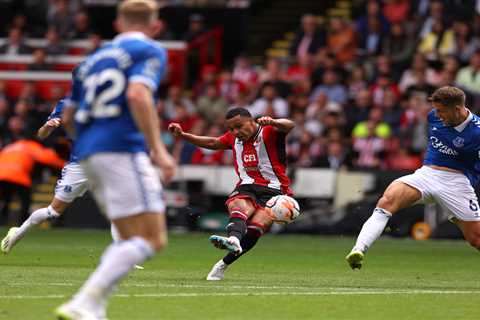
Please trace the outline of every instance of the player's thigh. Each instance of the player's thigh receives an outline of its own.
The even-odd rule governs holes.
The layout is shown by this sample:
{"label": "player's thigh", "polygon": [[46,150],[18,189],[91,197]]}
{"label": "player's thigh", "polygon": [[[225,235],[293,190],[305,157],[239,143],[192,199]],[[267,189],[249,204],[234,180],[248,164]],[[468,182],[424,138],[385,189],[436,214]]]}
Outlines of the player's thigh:
{"label": "player's thigh", "polygon": [[127,239],[138,236],[143,238],[150,242],[157,252],[158,251],[167,245],[167,236],[166,219],[164,213],[152,212],[147,212],[136,215],[120,218],[113,220],[112,222],[119,232],[121,239]]}
{"label": "player's thigh", "polygon": [[249,221],[250,223],[262,226],[264,230],[268,229],[272,224],[273,220],[271,215],[266,208],[260,207],[259,208],[258,207]]}
{"label": "player's thigh", "polygon": [[421,200],[422,196],[421,192],[417,189],[405,183],[398,181],[393,181],[387,188],[378,202],[377,206],[386,210],[392,213],[394,213],[401,209],[408,207],[412,205]]}
{"label": "player's thigh", "polygon": [[130,154],[126,153],[106,153],[95,155],[87,159],[83,164],[87,173],[91,188],[95,198],[100,205],[105,215],[111,220],[133,216],[143,213],[150,212],[154,212],[161,213],[165,211],[165,205],[162,196],[163,192],[158,175],[148,157],[145,153]]}
{"label": "player's thigh", "polygon": [[73,202],[76,198],[83,196],[87,190],[88,186],[88,180],[87,175],[81,165],[77,163],[68,163],[62,170],[61,178],[57,181],[55,189],[55,198],[62,201],[62,202],[69,203]]}
{"label": "player's thigh", "polygon": [[230,214],[234,213],[235,211],[239,211],[243,214],[246,214],[248,219],[255,211],[255,206],[253,202],[250,198],[246,197],[237,197],[228,202],[227,206]]}

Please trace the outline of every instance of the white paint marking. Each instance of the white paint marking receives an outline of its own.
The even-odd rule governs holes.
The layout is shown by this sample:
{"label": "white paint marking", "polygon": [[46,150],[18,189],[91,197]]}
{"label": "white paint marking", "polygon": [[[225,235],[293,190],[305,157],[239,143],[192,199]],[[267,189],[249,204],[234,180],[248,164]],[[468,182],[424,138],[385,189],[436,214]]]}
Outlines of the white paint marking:
{"label": "white paint marking", "polygon": [[[246,292],[205,293],[164,293],[130,294],[118,294],[113,297],[118,298],[159,298],[182,297],[209,297],[213,296],[218,297],[241,296],[318,296],[341,295],[392,295],[390,294],[405,295],[432,294],[479,294],[480,290],[468,290],[464,291],[458,290],[404,290],[364,290],[352,291],[327,291],[287,292],[254,292],[250,293]],[[67,295],[57,295],[53,294],[51,295],[1,295],[0,299],[54,299],[67,298]]]}

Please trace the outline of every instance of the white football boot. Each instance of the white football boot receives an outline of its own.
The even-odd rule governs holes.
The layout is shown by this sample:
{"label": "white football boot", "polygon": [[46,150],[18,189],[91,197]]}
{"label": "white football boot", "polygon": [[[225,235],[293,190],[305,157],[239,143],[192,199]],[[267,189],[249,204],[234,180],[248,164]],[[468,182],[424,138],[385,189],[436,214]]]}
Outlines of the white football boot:
{"label": "white football boot", "polygon": [[240,240],[234,236],[226,237],[216,235],[212,235],[209,239],[212,244],[216,247],[220,249],[224,249],[229,251],[237,255],[238,255],[242,253],[242,249],[240,244]]}
{"label": "white football boot", "polygon": [[10,228],[6,236],[2,239],[1,244],[0,250],[5,254],[8,254],[16,243],[18,239],[15,235],[17,231],[20,228],[16,227],[12,227],[14,228]]}
{"label": "white football boot", "polygon": [[224,263],[223,259],[222,259],[216,263],[212,268],[208,275],[207,276],[206,280],[211,281],[216,281],[223,280],[225,271],[228,267],[228,265]]}

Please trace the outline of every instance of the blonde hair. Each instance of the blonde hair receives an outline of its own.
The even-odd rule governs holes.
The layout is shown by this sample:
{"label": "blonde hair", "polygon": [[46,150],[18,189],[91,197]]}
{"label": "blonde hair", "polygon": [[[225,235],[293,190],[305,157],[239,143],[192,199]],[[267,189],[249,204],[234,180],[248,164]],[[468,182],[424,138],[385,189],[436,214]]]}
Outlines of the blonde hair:
{"label": "blonde hair", "polygon": [[157,4],[155,0],[125,0],[120,3],[117,8],[117,15],[123,19],[127,24],[134,24],[149,25],[152,21],[156,19],[158,15],[158,8]]}

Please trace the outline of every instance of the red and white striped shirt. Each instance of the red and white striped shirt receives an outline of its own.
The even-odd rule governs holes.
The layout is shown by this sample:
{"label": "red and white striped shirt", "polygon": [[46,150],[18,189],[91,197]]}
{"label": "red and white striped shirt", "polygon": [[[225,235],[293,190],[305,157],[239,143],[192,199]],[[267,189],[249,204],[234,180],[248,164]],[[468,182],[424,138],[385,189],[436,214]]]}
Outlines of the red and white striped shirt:
{"label": "red and white striped shirt", "polygon": [[271,188],[280,190],[285,194],[291,195],[290,181],[286,174],[285,133],[279,131],[272,126],[258,126],[258,130],[253,137],[246,141],[243,141],[235,137],[232,133],[228,132],[219,138],[222,144],[231,148],[233,152],[234,164],[236,172],[239,178],[237,185],[246,184],[255,184]]}

